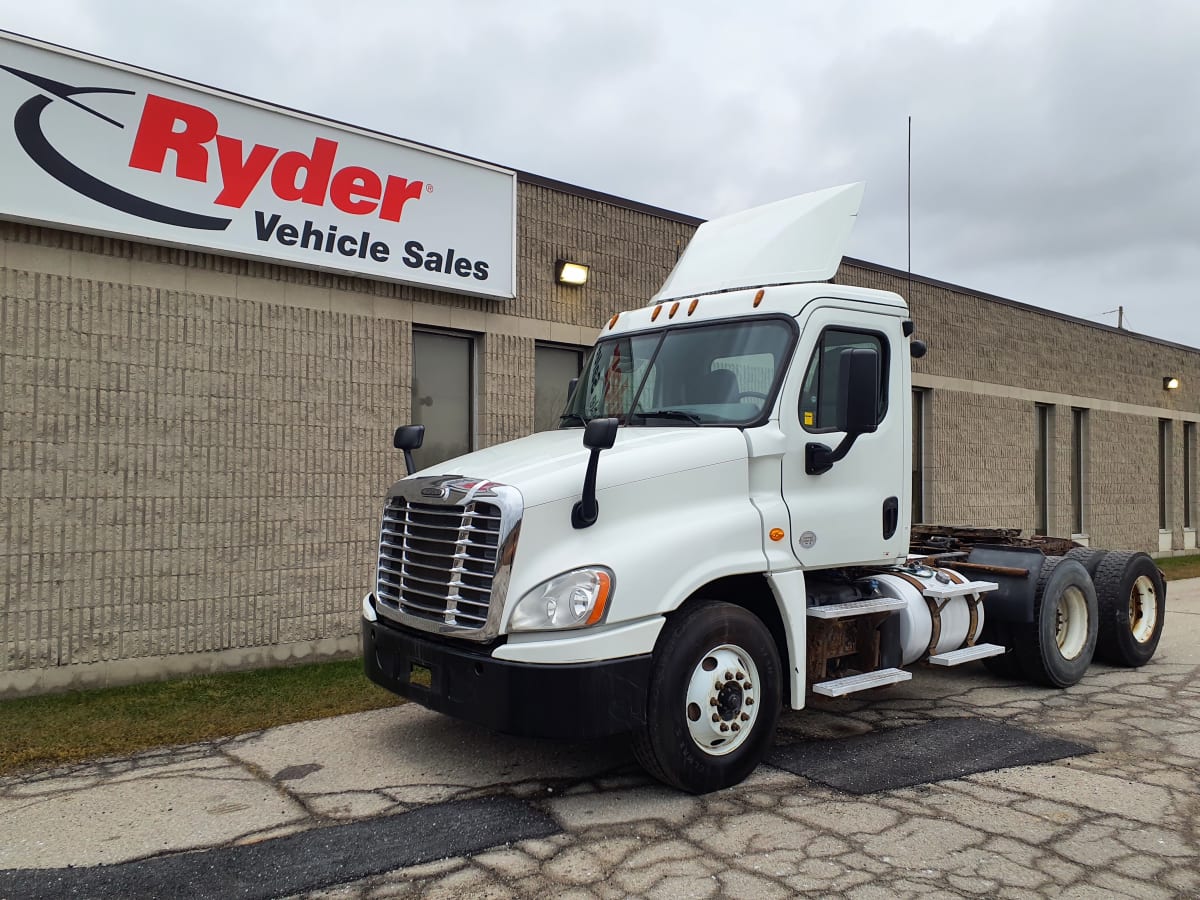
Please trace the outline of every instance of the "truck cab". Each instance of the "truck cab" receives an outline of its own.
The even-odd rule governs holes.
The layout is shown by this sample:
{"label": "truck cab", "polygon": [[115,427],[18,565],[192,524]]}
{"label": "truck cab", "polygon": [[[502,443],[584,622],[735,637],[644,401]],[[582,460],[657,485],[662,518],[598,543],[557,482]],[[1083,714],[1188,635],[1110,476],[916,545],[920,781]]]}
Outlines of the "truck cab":
{"label": "truck cab", "polygon": [[[834,696],[908,679],[907,665],[920,661],[946,665],[1009,654],[1014,647],[984,640],[984,597],[1002,584],[910,558],[911,353],[920,353],[905,301],[897,294],[830,283],[861,199],[861,184],[794,198],[701,226],[663,288],[648,305],[616,314],[605,324],[561,415],[562,428],[472,453],[402,478],[390,488],[382,517],[375,587],[363,600],[363,662],[371,680],[430,708],[513,734],[579,739],[631,732],[636,756],[652,775],[688,791],[705,792],[742,781],[769,750],[781,708],[802,709],[813,694]],[[1032,624],[1042,566],[1030,551],[1023,579],[1010,573],[995,628],[1014,644]],[[1083,597],[1067,679],[1081,676],[1097,640],[1096,595],[1079,562],[1064,567]],[[398,429],[396,446],[409,451],[420,444],[420,430]]]}

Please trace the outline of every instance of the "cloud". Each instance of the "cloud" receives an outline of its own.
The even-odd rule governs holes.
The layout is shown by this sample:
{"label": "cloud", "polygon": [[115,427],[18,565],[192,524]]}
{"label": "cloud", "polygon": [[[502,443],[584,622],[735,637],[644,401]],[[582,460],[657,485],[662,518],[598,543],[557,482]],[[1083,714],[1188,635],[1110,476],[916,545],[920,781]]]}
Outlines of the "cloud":
{"label": "cloud", "polygon": [[459,0],[422,4],[361,0],[340,5],[220,0],[186,8],[145,0],[92,3],[47,0],[10,9],[6,28],[522,169],[695,215],[712,216],[811,189],[865,178],[869,188],[850,251],[856,256],[903,268],[906,261],[905,118],[913,116],[913,261],[916,272],[1086,317],[1124,304],[1134,327],[1200,347],[1200,313],[1193,298],[1200,279],[1200,165],[1200,74],[1193,57],[1200,7],[1186,0],[980,4],[937,0],[904,3],[864,0],[851,4],[639,2],[529,4]]}

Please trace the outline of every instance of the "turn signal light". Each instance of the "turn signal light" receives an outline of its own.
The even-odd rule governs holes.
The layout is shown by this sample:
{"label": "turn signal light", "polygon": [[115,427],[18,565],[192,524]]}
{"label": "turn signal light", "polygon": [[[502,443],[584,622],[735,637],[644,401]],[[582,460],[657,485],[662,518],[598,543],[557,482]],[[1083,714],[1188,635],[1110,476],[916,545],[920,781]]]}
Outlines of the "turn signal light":
{"label": "turn signal light", "polygon": [[785,536],[784,530],[780,528],[774,528],[769,531],[769,536],[772,541],[777,542],[781,541]]}

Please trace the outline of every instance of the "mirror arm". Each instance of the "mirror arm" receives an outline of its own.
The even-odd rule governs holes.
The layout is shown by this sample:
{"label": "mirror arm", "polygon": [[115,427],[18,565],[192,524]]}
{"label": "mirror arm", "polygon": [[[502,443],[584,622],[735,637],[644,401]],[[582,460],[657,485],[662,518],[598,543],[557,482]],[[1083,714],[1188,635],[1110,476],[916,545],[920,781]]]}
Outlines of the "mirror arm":
{"label": "mirror arm", "polygon": [[587,528],[594,524],[598,517],[598,502],[596,498],[596,486],[598,459],[601,451],[600,447],[593,447],[590,452],[583,489],[582,498],[573,505],[571,516],[572,526],[576,529]]}
{"label": "mirror arm", "polygon": [[847,433],[835,449],[831,450],[826,445],[814,442],[805,444],[805,470],[807,475],[818,475],[830,470],[832,466],[847,455],[858,437],[859,433]]}
{"label": "mirror arm", "polygon": [[411,449],[405,448],[403,452],[407,473],[409,475],[413,474],[416,470],[416,468]]}

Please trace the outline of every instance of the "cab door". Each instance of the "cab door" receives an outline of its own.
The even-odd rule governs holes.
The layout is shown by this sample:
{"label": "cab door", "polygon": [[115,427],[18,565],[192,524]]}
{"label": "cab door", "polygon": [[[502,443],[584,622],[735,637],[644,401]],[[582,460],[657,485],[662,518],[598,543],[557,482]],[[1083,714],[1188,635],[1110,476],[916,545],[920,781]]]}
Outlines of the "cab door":
{"label": "cab door", "polygon": [[[827,300],[800,322],[802,331],[787,387],[782,396],[779,423],[787,438],[781,485],[790,517],[792,550],[804,568],[820,568],[892,561],[907,553],[909,537],[909,488],[907,474],[910,470],[908,346],[902,332],[902,317],[876,311],[863,302]],[[846,456],[818,475],[806,472],[806,445],[814,442],[835,450],[846,435],[838,430],[839,378],[844,350],[872,349],[879,358],[879,399],[874,433],[859,434]]]}

